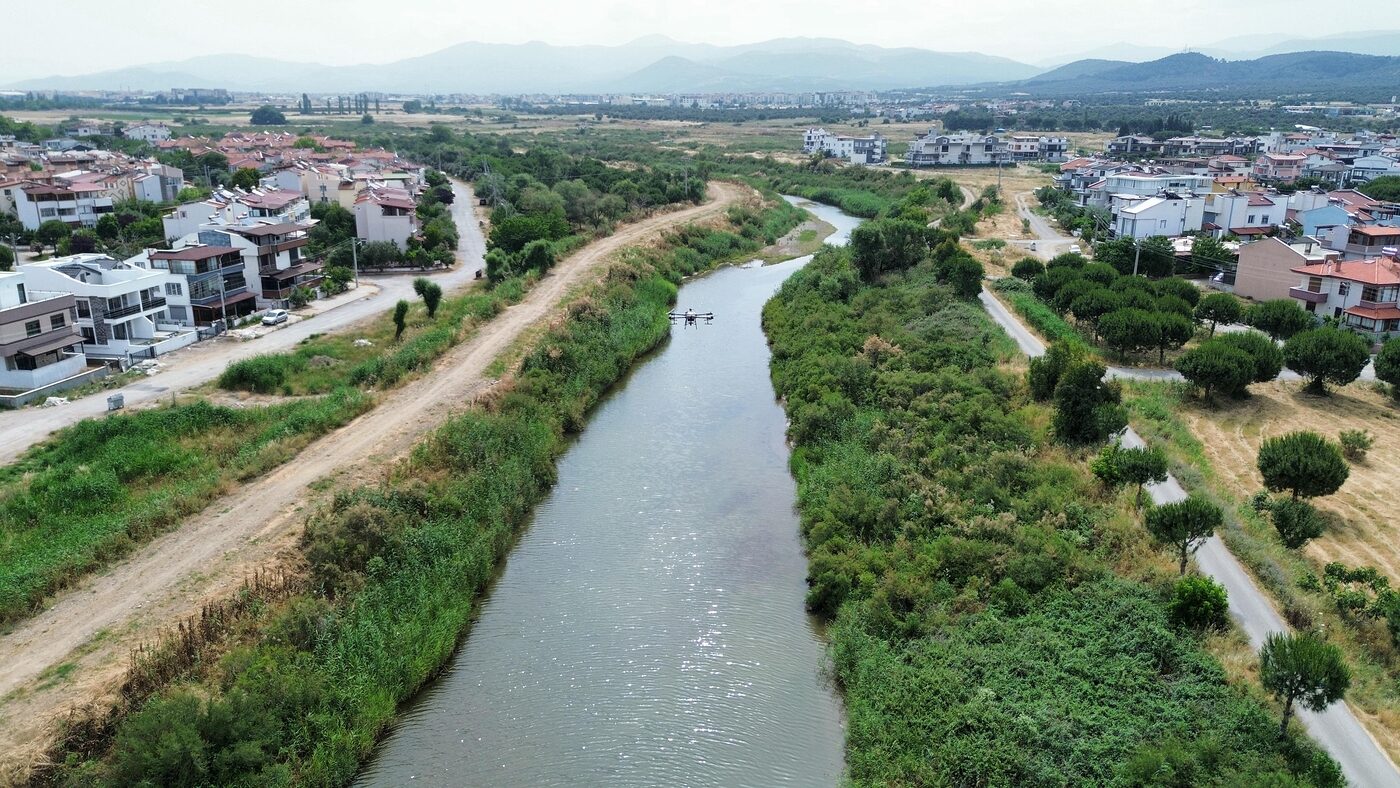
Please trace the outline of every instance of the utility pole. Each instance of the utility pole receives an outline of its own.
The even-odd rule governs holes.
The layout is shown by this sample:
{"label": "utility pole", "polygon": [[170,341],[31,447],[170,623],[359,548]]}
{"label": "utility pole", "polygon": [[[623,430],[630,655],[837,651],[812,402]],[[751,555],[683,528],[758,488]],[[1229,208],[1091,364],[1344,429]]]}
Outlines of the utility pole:
{"label": "utility pole", "polygon": [[354,283],[357,290],[358,287],[358,268],[357,251],[359,240],[357,237],[352,237],[350,241],[352,252],[352,262]]}

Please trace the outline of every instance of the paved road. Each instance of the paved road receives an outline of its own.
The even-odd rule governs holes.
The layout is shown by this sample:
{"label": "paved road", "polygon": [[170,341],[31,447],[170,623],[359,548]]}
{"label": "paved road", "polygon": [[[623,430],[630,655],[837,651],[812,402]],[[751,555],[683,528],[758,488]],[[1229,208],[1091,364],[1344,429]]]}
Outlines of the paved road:
{"label": "paved road", "polygon": [[[1400,786],[1400,772],[1358,721],[1348,705],[1338,702],[1319,714],[1300,709],[1298,716],[1310,736],[1337,760],[1350,784],[1357,786]],[[1289,629],[1267,598],[1218,537],[1213,537],[1195,554],[1196,563],[1201,572],[1214,578],[1227,589],[1230,613],[1256,650],[1261,648],[1268,634]],[[978,296],[989,313],[1007,332],[1028,357],[1044,355],[1046,346],[985,290]],[[1159,504],[1182,500],[1188,497],[1178,481],[1170,475],[1164,483],[1147,485],[1153,502]],[[1125,447],[1140,447],[1146,444],[1129,426],[1120,439]]]}
{"label": "paved road", "polygon": [[1031,243],[1035,244],[1034,253],[1044,260],[1048,260],[1059,254],[1069,251],[1071,245],[1078,243],[1078,238],[1061,235],[1045,217],[1031,210],[1024,194],[1016,194],[1015,199],[1018,215],[1023,219],[1028,220],[1032,231],[1037,237],[1035,241],[1009,241],[1012,245],[1029,252]]}
{"label": "paved road", "polygon": [[[200,385],[219,375],[230,362],[254,355],[288,350],[310,335],[337,330],[386,313],[399,298],[417,299],[412,290],[413,275],[394,274],[362,277],[362,281],[375,286],[363,288],[363,295],[357,297],[354,291],[339,297],[345,303],[307,319],[296,321],[256,339],[244,341],[223,337],[198,343],[157,359],[164,367],[156,374],[111,391],[84,397],[63,406],[47,408],[33,407],[0,411],[0,432],[5,438],[0,447],[0,463],[11,463],[24,451],[53,432],[85,418],[102,416],[106,409],[106,395],[121,392],[129,408],[168,398],[173,393]],[[476,200],[468,184],[453,180],[455,199],[450,211],[460,230],[456,264],[451,270],[427,274],[449,291],[469,285],[483,265],[485,241],[472,208]]]}

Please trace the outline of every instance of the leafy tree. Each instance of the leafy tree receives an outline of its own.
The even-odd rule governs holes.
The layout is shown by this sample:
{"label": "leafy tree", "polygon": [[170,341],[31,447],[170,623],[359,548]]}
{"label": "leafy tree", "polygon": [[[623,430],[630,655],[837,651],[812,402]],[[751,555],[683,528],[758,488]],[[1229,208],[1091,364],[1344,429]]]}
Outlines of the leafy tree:
{"label": "leafy tree", "polygon": [[1079,270],[1084,268],[1088,262],[1088,258],[1079,253],[1071,252],[1067,252],[1056,256],[1049,261],[1046,267],[1047,271],[1063,268],[1074,270]]}
{"label": "leafy tree", "polygon": [[526,245],[519,255],[520,266],[525,270],[534,270],[542,273],[552,268],[557,259],[553,244],[543,239],[534,241]]}
{"label": "leafy tree", "polygon": [[1392,388],[1392,395],[1400,398],[1400,338],[1392,338],[1383,344],[1374,361],[1375,374],[1377,379],[1389,384]]}
{"label": "leafy tree", "polygon": [[1126,425],[1126,417],[1120,404],[1121,394],[1117,386],[1104,381],[1105,368],[1097,362],[1081,360],[1068,366],[1060,375],[1054,391],[1054,412],[1052,424],[1056,436],[1062,441],[1072,444],[1087,444],[1100,442]]}
{"label": "leafy tree", "polygon": [[1180,574],[1184,576],[1189,558],[1223,523],[1223,512],[1219,507],[1204,498],[1194,495],[1184,500],[1154,507],[1147,512],[1145,523],[1148,530],[1157,540],[1172,547],[1178,553]]}
{"label": "leafy tree", "polygon": [[44,221],[34,233],[34,237],[40,244],[53,247],[56,252],[58,243],[71,235],[73,229],[67,224],[57,219]]}
{"label": "leafy tree", "polygon": [[67,253],[74,254],[90,253],[96,251],[98,247],[98,239],[96,234],[92,229],[82,228],[71,233],[67,241]]}
{"label": "leafy tree", "polygon": [[884,272],[908,269],[919,263],[929,251],[932,236],[929,228],[918,222],[901,219],[880,219],[864,223],[852,232],[849,245],[854,263],[865,281],[871,281]]}
{"label": "leafy tree", "polygon": [[15,262],[15,256],[11,247],[0,243],[0,271],[8,271],[12,269]]}
{"label": "leafy tree", "polygon": [[1084,358],[1084,352],[1077,346],[1062,342],[1052,342],[1042,356],[1031,359],[1029,364],[1028,383],[1033,399],[1042,402],[1051,400],[1054,396],[1055,390],[1064,371]]}
{"label": "leafy tree", "polygon": [[557,240],[566,236],[569,231],[568,223],[562,214],[555,216],[538,216],[519,214],[506,217],[498,221],[493,221],[490,236],[491,246],[512,253],[520,251],[530,242],[536,240]]}
{"label": "leafy tree", "polygon": [[1284,499],[1268,504],[1272,522],[1283,544],[1290,549],[1297,549],[1323,533],[1325,524],[1316,509],[1306,500]]}
{"label": "leafy tree", "polygon": [[406,319],[411,305],[405,300],[399,300],[395,305],[393,313],[393,320],[396,330],[395,337],[395,341],[398,341],[406,327]]}
{"label": "leafy tree", "polygon": [[[1210,341],[1216,344],[1240,350],[1249,355],[1253,364],[1253,373],[1252,382],[1268,382],[1276,379],[1282,370],[1284,362],[1283,352],[1276,343],[1258,332],[1249,331],[1226,333]],[[1240,391],[1233,394],[1241,395],[1247,392]]]}
{"label": "leafy tree", "polygon": [[253,111],[250,118],[250,123],[254,125],[284,125],[287,123],[285,115],[280,111],[269,105],[264,105]]}
{"label": "leafy tree", "polygon": [[1168,611],[1173,622],[1181,626],[1204,630],[1225,628],[1228,614],[1228,595],[1224,587],[1207,577],[1193,575],[1179,578],[1173,589],[1172,597],[1168,603]]}
{"label": "leafy tree", "polygon": [[244,167],[237,170],[233,173],[229,180],[229,185],[236,188],[241,188],[245,190],[250,190],[255,188],[260,184],[261,176],[257,169]]}
{"label": "leafy tree", "polygon": [[121,227],[115,215],[108,213],[102,215],[98,220],[95,226],[95,230],[98,237],[104,241],[110,242],[115,240],[120,236]]}
{"label": "leafy tree", "polygon": [[1093,328],[1095,337],[1098,338],[1098,323],[1103,315],[1116,311],[1124,307],[1123,296],[1104,287],[1100,287],[1076,298],[1069,306],[1069,310],[1074,316],[1077,321],[1086,323]]}
{"label": "leafy tree", "polygon": [[1295,702],[1314,712],[1320,712],[1333,703],[1343,698],[1350,685],[1350,671],[1344,663],[1339,648],[1311,632],[1301,632],[1296,634],[1270,633],[1260,653],[1260,682],[1284,706],[1279,735],[1285,737]]}
{"label": "leafy tree", "polygon": [[1159,324],[1152,313],[1140,309],[1124,308],[1109,313],[1100,318],[1098,325],[1098,333],[1106,344],[1123,356],[1156,347],[1159,341],[1160,333]]}
{"label": "leafy tree", "polygon": [[1385,202],[1400,202],[1400,176],[1389,175],[1375,178],[1360,187],[1360,191],[1373,199]]}
{"label": "leafy tree", "polygon": [[1129,484],[1136,485],[1135,505],[1141,508],[1145,484],[1164,482],[1168,475],[1167,460],[1164,452],[1157,447],[1125,448],[1115,441],[1103,449],[1091,464],[1091,470],[1104,484],[1113,487]]}
{"label": "leafy tree", "polygon": [[1029,282],[1045,271],[1045,266],[1040,260],[1030,257],[1026,257],[1016,262],[1013,266],[1011,270],[1012,275],[1018,278]]}
{"label": "leafy tree", "polygon": [[1191,253],[1191,259],[1195,270],[1211,273],[1222,270],[1231,271],[1237,267],[1238,258],[1237,254],[1231,251],[1219,240],[1211,236],[1200,236],[1195,239]]}
{"label": "leafy tree", "polygon": [[1227,293],[1213,293],[1202,298],[1195,308],[1195,319],[1210,323],[1210,336],[1214,337],[1217,325],[1221,323],[1231,324],[1238,321],[1243,313],[1243,308],[1236,297]]}
{"label": "leafy tree", "polygon": [[322,287],[330,294],[335,294],[343,292],[348,289],[348,285],[353,279],[353,270],[344,266],[332,265],[325,268],[324,273],[325,278]]}
{"label": "leafy tree", "polygon": [[1328,326],[1302,331],[1288,339],[1283,350],[1285,362],[1291,369],[1308,378],[1307,390],[1326,396],[1328,383],[1341,386],[1356,380],[1370,359],[1367,342],[1355,333]]}
{"label": "leafy tree", "polygon": [[413,288],[416,294],[422,298],[425,304],[429,318],[434,317],[437,308],[441,301],[443,294],[441,286],[424,277],[416,277],[413,282]]}
{"label": "leafy tree", "polygon": [[1159,364],[1165,364],[1165,355],[1168,350],[1174,350],[1180,348],[1195,335],[1195,326],[1190,318],[1174,312],[1164,312],[1153,315],[1153,320],[1156,324],[1157,332],[1156,346],[1159,351]]}
{"label": "leafy tree", "polygon": [[1262,331],[1275,340],[1286,339],[1303,330],[1313,326],[1315,322],[1313,316],[1304,310],[1292,299],[1276,299],[1253,305],[1246,310],[1244,316],[1245,323]]}
{"label": "leafy tree", "polygon": [[975,259],[967,255],[957,255],[940,266],[941,279],[947,283],[954,293],[963,298],[974,298],[981,292],[984,273],[983,265]]}
{"label": "leafy tree", "polygon": [[360,123],[363,125],[369,125],[374,124],[375,120],[372,115],[366,112],[361,116]]}
{"label": "leafy tree", "polygon": [[1154,282],[1154,291],[1161,297],[1171,296],[1185,302],[1190,307],[1194,308],[1200,301],[1202,297],[1200,289],[1190,282],[1179,277],[1169,277]]}
{"label": "leafy tree", "polygon": [[1257,466],[1268,489],[1275,492],[1289,491],[1293,499],[1316,497],[1335,493],[1349,477],[1349,469],[1338,446],[1317,433],[1305,431],[1299,431],[1267,439],[1262,443],[1258,453]]}
{"label": "leafy tree", "polygon": [[1208,400],[1216,390],[1232,394],[1244,391],[1252,378],[1254,363],[1251,357],[1242,350],[1212,341],[1202,344],[1188,351],[1175,361],[1174,367],[1195,387],[1201,389],[1203,398]]}

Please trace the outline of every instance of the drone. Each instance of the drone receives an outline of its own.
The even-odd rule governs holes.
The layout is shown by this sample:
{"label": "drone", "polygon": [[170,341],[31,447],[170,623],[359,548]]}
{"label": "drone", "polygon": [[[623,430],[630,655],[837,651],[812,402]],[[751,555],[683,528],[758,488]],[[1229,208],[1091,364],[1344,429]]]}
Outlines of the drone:
{"label": "drone", "polygon": [[698,313],[693,309],[687,309],[683,312],[669,312],[668,316],[672,324],[681,321],[684,326],[699,326],[701,319],[707,324],[711,324],[715,317],[713,312]]}

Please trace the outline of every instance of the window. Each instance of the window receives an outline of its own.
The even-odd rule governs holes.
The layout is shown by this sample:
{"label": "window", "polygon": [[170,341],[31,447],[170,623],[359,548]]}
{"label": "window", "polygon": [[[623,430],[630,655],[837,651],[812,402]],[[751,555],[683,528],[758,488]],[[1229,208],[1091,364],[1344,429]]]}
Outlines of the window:
{"label": "window", "polygon": [[96,344],[96,339],[94,329],[90,327],[81,327],[80,330],[84,342],[88,344]]}
{"label": "window", "polygon": [[1250,214],[1247,218],[1247,226],[1254,226],[1256,219],[1256,215]]}
{"label": "window", "polygon": [[38,319],[25,322],[26,336],[32,337],[42,333],[41,323]]}
{"label": "window", "polygon": [[27,297],[24,284],[17,284],[17,293],[20,305],[21,304],[27,303]]}
{"label": "window", "polygon": [[183,295],[183,287],[181,283],[165,283],[165,294],[168,296],[178,296]]}
{"label": "window", "polygon": [[55,314],[50,317],[50,322],[51,328],[55,330],[60,329],[66,326],[66,316],[63,314]]}
{"label": "window", "polygon": [[1322,287],[1322,281],[1320,277],[1309,277],[1307,283],[1306,289],[1310,292],[1317,293],[1323,292]]}
{"label": "window", "polygon": [[1380,291],[1378,287],[1368,285],[1363,287],[1361,297],[1363,301],[1378,302],[1380,299]]}
{"label": "window", "polygon": [[81,298],[76,301],[77,307],[77,317],[91,319],[91,312],[89,302],[86,298]]}
{"label": "window", "polygon": [[1345,296],[1349,294],[1349,283],[1343,282],[1338,284],[1338,292],[1337,290],[1339,296]]}
{"label": "window", "polygon": [[112,330],[112,335],[114,339],[124,340],[128,339],[128,331],[126,322],[113,325]]}

